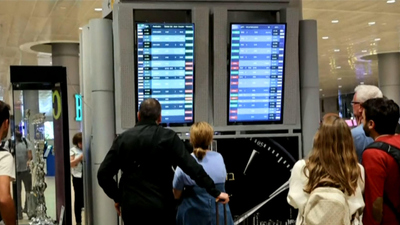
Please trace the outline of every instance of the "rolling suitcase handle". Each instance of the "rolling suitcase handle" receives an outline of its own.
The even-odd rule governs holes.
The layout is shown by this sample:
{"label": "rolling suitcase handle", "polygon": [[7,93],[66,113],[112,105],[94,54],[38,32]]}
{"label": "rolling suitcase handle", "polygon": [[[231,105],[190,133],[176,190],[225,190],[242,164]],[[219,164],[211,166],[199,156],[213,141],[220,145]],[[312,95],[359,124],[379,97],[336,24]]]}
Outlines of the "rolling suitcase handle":
{"label": "rolling suitcase handle", "polygon": [[[216,225],[219,225],[219,211],[218,202],[216,202]],[[224,225],[227,225],[227,217],[226,208],[226,204],[223,204],[224,212]]]}

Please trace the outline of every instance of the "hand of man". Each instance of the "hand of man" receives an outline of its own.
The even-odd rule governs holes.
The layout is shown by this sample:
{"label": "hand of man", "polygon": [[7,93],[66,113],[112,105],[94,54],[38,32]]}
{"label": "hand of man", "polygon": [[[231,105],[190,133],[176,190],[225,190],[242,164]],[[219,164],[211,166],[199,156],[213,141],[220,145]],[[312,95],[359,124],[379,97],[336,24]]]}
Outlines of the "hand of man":
{"label": "hand of man", "polygon": [[229,201],[229,195],[227,193],[221,192],[221,194],[217,197],[216,201],[218,202],[219,201],[224,204],[227,204]]}
{"label": "hand of man", "polygon": [[115,208],[117,212],[118,216],[121,216],[121,212],[120,205],[119,203],[115,203]]}

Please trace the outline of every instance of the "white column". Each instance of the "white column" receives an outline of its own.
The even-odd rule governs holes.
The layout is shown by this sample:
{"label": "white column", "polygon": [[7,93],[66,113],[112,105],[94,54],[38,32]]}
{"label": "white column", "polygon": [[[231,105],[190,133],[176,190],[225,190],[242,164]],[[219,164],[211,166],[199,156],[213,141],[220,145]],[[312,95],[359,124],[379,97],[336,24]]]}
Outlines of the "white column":
{"label": "white column", "polygon": [[81,131],[81,123],[75,120],[76,116],[75,98],[75,94],[80,94],[79,73],[79,44],[75,43],[56,43],[52,45],[52,65],[57,66],[62,66],[66,67],[67,71],[67,86],[68,102],[69,128],[70,146],[72,146],[72,138],[74,134]]}
{"label": "white column", "polygon": [[300,73],[301,111],[302,127],[303,149],[304,156],[308,155],[312,148],[313,142],[313,138],[319,126],[320,113],[319,94],[318,58],[317,23],[315,20],[301,20],[299,28],[299,49]]}
{"label": "white column", "polygon": [[398,104],[400,104],[400,53],[388,53],[384,54],[378,54],[379,81],[379,86],[383,94],[388,98],[394,100]]}
{"label": "white column", "polygon": [[92,92],[91,83],[91,74],[90,70],[91,54],[91,47],[90,30],[88,25],[82,27],[82,30],[80,43],[81,67],[81,88],[83,117],[82,124],[83,139],[84,161],[84,185],[85,207],[85,215],[86,225],[93,225],[93,205],[92,184],[93,180],[91,170],[92,172],[91,162],[92,164],[91,155],[92,124],[92,113],[91,109],[92,105],[91,96]]}
{"label": "white column", "polygon": [[113,225],[118,224],[118,218],[114,206],[113,200],[109,199],[97,183],[97,173],[100,165],[108,151],[115,137],[114,92],[113,50],[112,27],[112,21],[107,19],[93,19],[89,21],[90,33],[90,67],[92,91],[91,98],[91,109],[93,113],[92,130],[93,139],[92,137],[91,148],[95,151],[91,151],[92,184],[93,218],[93,225]]}

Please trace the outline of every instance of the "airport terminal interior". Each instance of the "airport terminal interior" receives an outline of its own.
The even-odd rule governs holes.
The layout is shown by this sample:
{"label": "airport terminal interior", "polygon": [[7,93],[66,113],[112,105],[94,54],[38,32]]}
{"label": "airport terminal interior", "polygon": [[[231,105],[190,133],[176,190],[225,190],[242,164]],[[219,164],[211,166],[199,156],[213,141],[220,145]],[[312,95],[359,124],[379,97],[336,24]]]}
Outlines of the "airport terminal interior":
{"label": "airport terminal interior", "polygon": [[[231,195],[230,206],[235,225],[284,225],[295,224],[297,213],[286,201],[291,169],[296,161],[307,156],[311,149],[313,137],[322,117],[328,113],[338,113],[351,128],[358,126],[351,106],[356,85],[367,84],[379,86],[385,96],[400,103],[400,0],[187,0],[0,0],[0,99],[10,104],[12,117],[9,139],[14,140],[17,133],[22,134],[24,145],[32,150],[32,164],[28,167],[32,192],[27,187],[19,169],[12,190],[18,213],[18,224],[41,224],[38,220],[46,220],[50,224],[76,225],[74,204],[75,200],[73,180],[70,167],[70,150],[74,145],[72,141],[75,134],[82,132],[82,168],[83,190],[82,225],[115,225],[124,223],[116,214],[113,201],[107,197],[97,183],[97,172],[115,137],[134,126],[138,121],[136,115],[140,103],[147,98],[157,98],[163,107],[161,125],[174,130],[183,141],[189,139],[189,128],[195,122],[206,121],[214,127],[214,140],[209,149],[223,154],[227,170],[226,191]],[[260,193],[260,198],[248,198],[249,191]],[[46,206],[40,212],[32,204]]]}

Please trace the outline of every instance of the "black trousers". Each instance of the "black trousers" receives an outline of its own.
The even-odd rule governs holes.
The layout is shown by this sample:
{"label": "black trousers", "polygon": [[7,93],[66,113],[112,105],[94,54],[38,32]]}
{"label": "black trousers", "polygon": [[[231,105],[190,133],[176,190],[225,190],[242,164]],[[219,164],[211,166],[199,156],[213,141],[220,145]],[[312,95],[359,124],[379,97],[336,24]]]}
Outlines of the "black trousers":
{"label": "black trousers", "polygon": [[18,216],[22,216],[22,203],[21,198],[22,186],[22,182],[24,183],[25,193],[26,193],[25,198],[24,209],[26,212],[27,208],[27,198],[32,189],[32,178],[31,174],[29,170],[21,172],[17,172],[17,178],[16,176],[17,185],[17,197],[18,201],[17,206],[18,212]]}
{"label": "black trousers", "polygon": [[75,219],[76,223],[81,223],[82,221],[82,209],[84,206],[84,197],[83,190],[84,192],[83,185],[83,178],[79,178],[73,177],[73,183],[75,198],[74,207]]}

